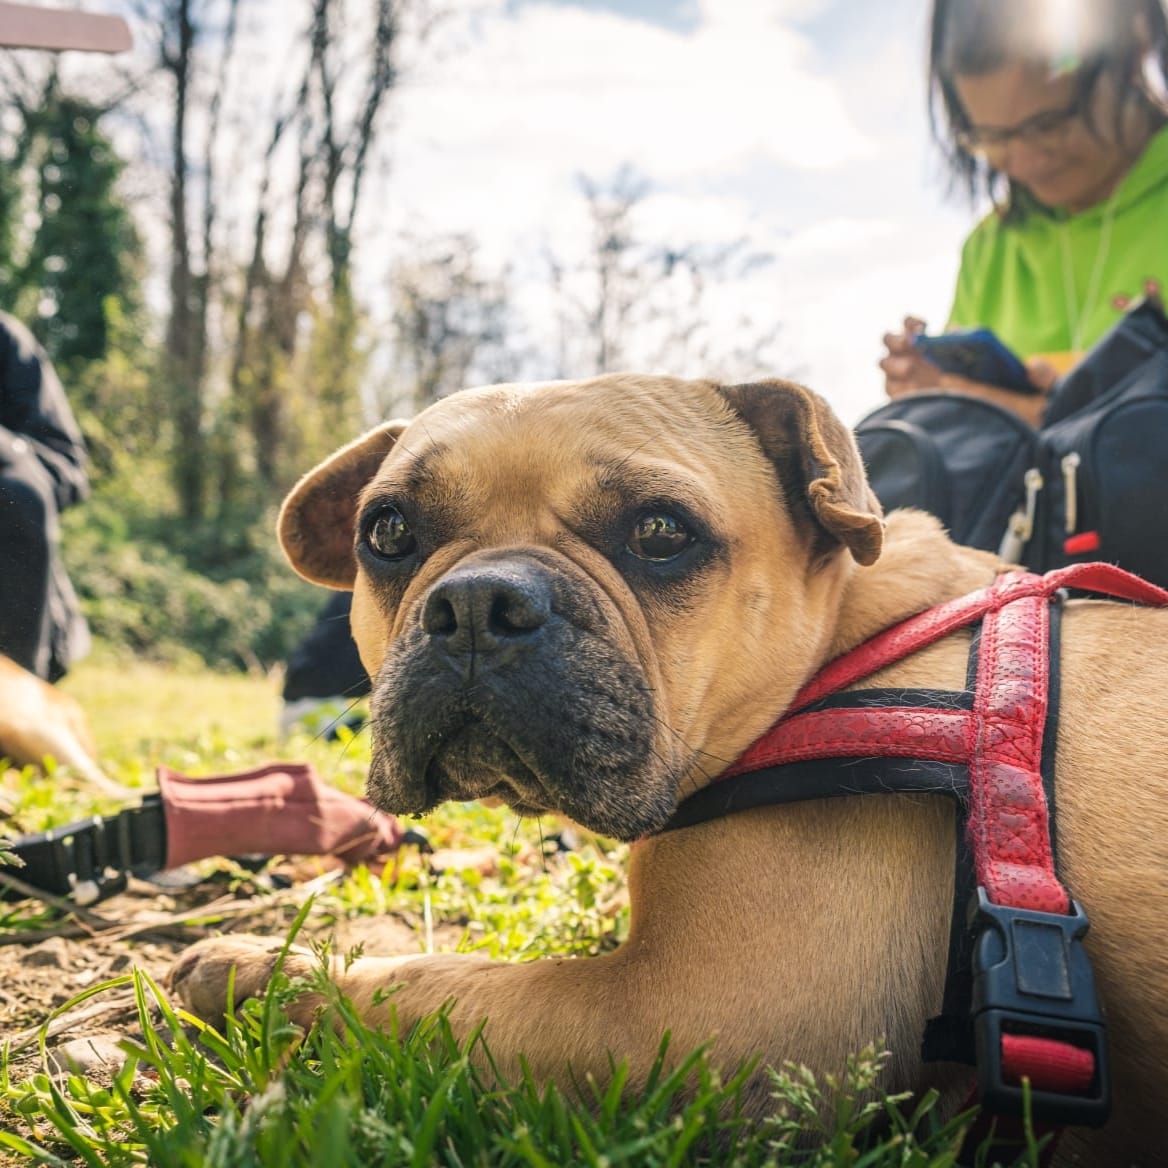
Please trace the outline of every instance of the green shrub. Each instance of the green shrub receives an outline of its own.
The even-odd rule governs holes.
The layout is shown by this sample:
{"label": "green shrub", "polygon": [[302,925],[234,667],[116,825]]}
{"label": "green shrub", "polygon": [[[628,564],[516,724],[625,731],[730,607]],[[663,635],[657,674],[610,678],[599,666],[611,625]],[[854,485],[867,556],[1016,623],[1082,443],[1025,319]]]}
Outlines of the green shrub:
{"label": "green shrub", "polygon": [[161,510],[151,510],[141,498],[108,482],[89,502],[63,516],[64,557],[94,637],[118,650],[170,664],[195,659],[219,669],[265,670],[285,659],[309,628],[326,594],[296,577],[276,545],[273,511],[236,523],[209,524],[193,532]]}

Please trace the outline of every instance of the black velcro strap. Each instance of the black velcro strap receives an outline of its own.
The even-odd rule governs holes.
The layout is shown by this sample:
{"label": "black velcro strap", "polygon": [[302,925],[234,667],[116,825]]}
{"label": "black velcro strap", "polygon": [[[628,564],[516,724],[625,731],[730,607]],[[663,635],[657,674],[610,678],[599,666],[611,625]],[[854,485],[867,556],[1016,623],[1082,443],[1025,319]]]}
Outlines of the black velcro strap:
{"label": "black velcro strap", "polygon": [[[139,806],[128,808],[112,816],[95,816],[46,831],[19,837],[6,848],[21,859],[25,866],[8,870],[24,884],[51,895],[71,898],[81,905],[92,904],[125,888],[127,874],[147,875],[165,867],[166,849],[165,811],[159,794],[147,795]],[[10,887],[0,887],[0,899],[13,899],[23,895]]]}
{"label": "black velcro strap", "polygon": [[816,711],[834,709],[855,709],[900,707],[949,710],[953,709],[972,710],[974,701],[973,683],[968,683],[965,690],[944,690],[931,688],[881,687],[852,690],[846,690],[828,695],[800,710],[800,714]]}
{"label": "black velcro strap", "polygon": [[967,921],[967,909],[976,889],[976,876],[967,836],[967,820],[964,803],[959,803],[957,809],[954,892],[941,1014],[927,1020],[921,1046],[921,1057],[924,1062],[952,1062],[972,1066],[977,1061],[970,1014],[972,1005],[972,959],[974,938]]}
{"label": "black velcro strap", "polygon": [[746,773],[712,783],[682,801],[661,832],[692,826],[710,819],[763,806],[854,795],[906,793],[923,793],[947,795],[963,801],[968,785],[968,767],[936,761],[888,757],[856,759],[825,759],[786,764]]}

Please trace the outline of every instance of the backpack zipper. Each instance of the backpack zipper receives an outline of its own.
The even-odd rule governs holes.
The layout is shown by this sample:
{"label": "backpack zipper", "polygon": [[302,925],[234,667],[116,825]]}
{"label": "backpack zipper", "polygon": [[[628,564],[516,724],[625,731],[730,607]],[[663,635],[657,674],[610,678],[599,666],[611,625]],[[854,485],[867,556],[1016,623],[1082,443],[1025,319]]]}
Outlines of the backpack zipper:
{"label": "backpack zipper", "polygon": [[1021,563],[1022,554],[1033,533],[1038,496],[1044,485],[1042,474],[1036,466],[1025,471],[1024,484],[1026,493],[1024,503],[1011,517],[998,552],[999,557],[1009,563]]}
{"label": "backpack zipper", "polygon": [[1065,531],[1067,535],[1075,534],[1078,524],[1077,501],[1077,470],[1081,462],[1081,458],[1078,452],[1071,451],[1062,458],[1060,463],[1064,485],[1065,499],[1064,503]]}

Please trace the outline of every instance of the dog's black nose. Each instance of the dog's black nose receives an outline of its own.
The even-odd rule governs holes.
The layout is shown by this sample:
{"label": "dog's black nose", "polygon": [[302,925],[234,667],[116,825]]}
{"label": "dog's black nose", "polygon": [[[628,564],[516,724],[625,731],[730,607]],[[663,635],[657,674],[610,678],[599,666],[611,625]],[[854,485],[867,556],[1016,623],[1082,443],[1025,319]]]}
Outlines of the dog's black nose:
{"label": "dog's black nose", "polygon": [[422,629],[447,653],[456,655],[486,653],[529,644],[543,627],[551,614],[552,582],[538,566],[510,563],[465,565],[455,569],[433,587],[426,598],[422,613]]}

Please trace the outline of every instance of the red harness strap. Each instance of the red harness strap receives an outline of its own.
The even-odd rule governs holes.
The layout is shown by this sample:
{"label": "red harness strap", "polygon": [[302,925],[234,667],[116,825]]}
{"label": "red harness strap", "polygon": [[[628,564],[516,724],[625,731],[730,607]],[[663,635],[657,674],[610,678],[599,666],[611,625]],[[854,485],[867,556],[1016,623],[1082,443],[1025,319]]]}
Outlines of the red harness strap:
{"label": "red harness strap", "polygon": [[[968,836],[982,902],[980,918],[988,937],[979,953],[985,1003],[1011,999],[1025,962],[1064,962],[1068,978],[1084,988],[1083,999],[1095,998],[1089,964],[1077,943],[1086,930],[1086,916],[1071,899],[1055,874],[1048,806],[1042,780],[1043,739],[1049,696],[1049,604],[1059,590],[1073,588],[1160,607],[1168,606],[1168,593],[1110,565],[1085,563],[1038,576],[1021,572],[1000,575],[989,587],[933,608],[881,633],[824,668],[795,698],[788,714],[715,781],[789,763],[836,758],[902,757],[960,764],[969,768]],[[1058,1024],[1040,1015],[1031,1027],[1023,1000],[1020,1013],[984,1007],[977,1062],[992,1062],[992,1074],[983,1076],[983,1095],[990,1096],[987,1080],[1006,1087],[996,1092],[998,1105],[1016,1103],[1022,1078],[1053,1099],[1049,1112],[1075,1123],[1075,1098],[1095,1088],[1099,1096],[1094,1123],[1106,1118],[1105,1052],[1101,1026],[1083,1025],[1088,1048],[1068,1040]],[[980,619],[981,629],[973,709],[902,706],[810,710],[806,708]],[[1013,952],[1033,945],[1029,955]]]}
{"label": "red harness strap", "polygon": [[[884,631],[828,665],[797,695],[786,716],[715,780],[786,763],[838,757],[894,756],[963,764],[970,766],[970,838],[978,880],[994,904],[1057,913],[1068,912],[1069,897],[1055,876],[1048,815],[1041,777],[1042,739],[1047,709],[1049,673],[1047,604],[1056,592],[1071,587],[1157,606],[1168,606],[1168,593],[1108,564],[1076,565],[1040,576],[1022,572],[999,575],[989,587],[930,609]],[[983,623],[973,710],[902,707],[806,711],[806,707],[980,619]]]}
{"label": "red harness strap", "polygon": [[829,663],[799,693],[788,710],[787,716],[826,696],[844,688],[971,623],[1016,596],[1037,594],[1049,597],[1061,589],[1075,589],[1158,607],[1168,606],[1168,592],[1108,563],[1085,563],[1053,571],[1041,576],[1019,571],[1000,575],[990,586],[936,606],[879,633],[849,653]]}

